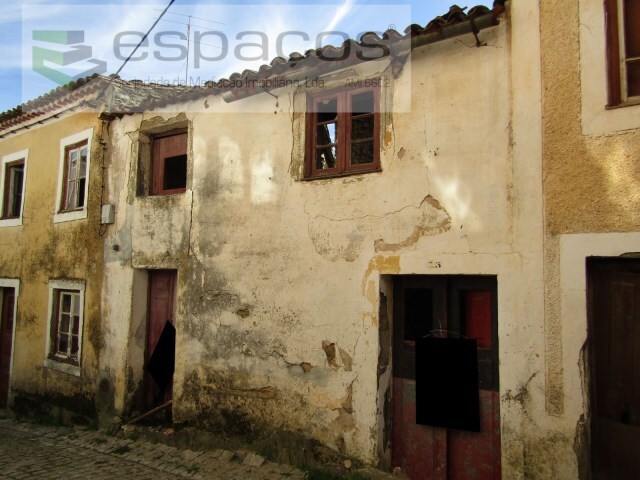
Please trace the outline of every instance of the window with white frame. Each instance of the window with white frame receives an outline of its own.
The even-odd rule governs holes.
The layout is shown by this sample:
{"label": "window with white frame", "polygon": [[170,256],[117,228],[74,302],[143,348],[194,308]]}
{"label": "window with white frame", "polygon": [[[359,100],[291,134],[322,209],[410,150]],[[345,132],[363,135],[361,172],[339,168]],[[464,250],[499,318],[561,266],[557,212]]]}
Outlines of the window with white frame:
{"label": "window with white frame", "polygon": [[84,281],[58,280],[50,280],[49,285],[49,335],[47,345],[47,355],[45,361],[45,366],[76,375],[80,374],[82,343],[83,319],[85,286]]}
{"label": "window with white frame", "polygon": [[608,82],[609,106],[615,106],[631,101],[640,101],[640,2],[636,0],[604,0],[607,42]]}
{"label": "window with white frame", "polygon": [[89,129],[65,138],[60,141],[60,155],[59,178],[56,205],[56,213],[54,217],[54,222],[59,222],[87,218],[87,205],[89,181],[91,144],[93,129]]}
{"label": "window with white frame", "polygon": [[0,175],[0,187],[1,191],[0,200],[1,205],[0,210],[0,227],[5,226],[17,226],[22,224],[22,218],[24,202],[24,196],[26,172],[26,166],[28,154],[28,150],[25,150],[2,157],[2,161]]}
{"label": "window with white frame", "polygon": [[65,147],[64,170],[64,178],[62,187],[63,191],[61,200],[60,211],[71,211],[83,208],[85,205],[85,198],[87,170],[87,166],[88,146],[86,140],[77,144]]}

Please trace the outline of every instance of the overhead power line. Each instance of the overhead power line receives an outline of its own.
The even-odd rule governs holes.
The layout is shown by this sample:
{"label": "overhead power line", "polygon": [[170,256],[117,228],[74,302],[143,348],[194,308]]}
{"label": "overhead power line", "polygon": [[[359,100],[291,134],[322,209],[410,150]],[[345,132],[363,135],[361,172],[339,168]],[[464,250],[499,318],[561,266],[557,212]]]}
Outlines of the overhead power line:
{"label": "overhead power line", "polygon": [[171,0],[162,12],[159,17],[153,24],[146,33],[130,54],[124,61],[120,68],[116,71],[115,76],[118,76],[122,70],[138,49],[145,41],[150,33],[155,27],[160,20],[175,1],[176,0]]}
{"label": "overhead power line", "polygon": [[[202,17],[198,17],[190,15],[173,12],[169,12],[170,15],[174,15],[188,17],[212,23],[223,25],[226,23],[210,20]],[[157,11],[162,11],[159,9],[154,9]]]}

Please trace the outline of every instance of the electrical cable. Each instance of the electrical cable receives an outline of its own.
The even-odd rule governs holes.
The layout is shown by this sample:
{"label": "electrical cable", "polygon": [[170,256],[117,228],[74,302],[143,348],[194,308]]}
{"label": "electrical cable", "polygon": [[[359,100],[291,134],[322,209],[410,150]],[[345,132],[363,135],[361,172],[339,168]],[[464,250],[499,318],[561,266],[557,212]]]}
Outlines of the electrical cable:
{"label": "electrical cable", "polygon": [[146,33],[130,54],[125,60],[118,70],[113,75],[117,77],[124,67],[143,43],[154,28],[167,11],[173,4],[176,0],[170,0],[169,4],[165,8],[160,15]]}

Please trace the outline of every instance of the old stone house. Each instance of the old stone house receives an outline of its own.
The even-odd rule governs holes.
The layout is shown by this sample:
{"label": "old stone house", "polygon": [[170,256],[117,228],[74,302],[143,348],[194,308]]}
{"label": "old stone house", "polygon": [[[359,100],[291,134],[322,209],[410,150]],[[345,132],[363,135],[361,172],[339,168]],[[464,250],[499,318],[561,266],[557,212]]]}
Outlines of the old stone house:
{"label": "old stone house", "polygon": [[95,415],[95,389],[102,342],[101,295],[104,276],[103,245],[106,223],[102,222],[101,205],[108,194],[104,166],[108,137],[108,110],[133,112],[142,99],[153,99],[169,93],[157,88],[131,89],[125,82],[99,77],[94,77],[52,91],[36,99],[0,115],[1,200],[0,235],[0,282],[2,309],[0,404],[4,407],[8,400],[15,410],[50,412],[46,405],[54,405],[55,415],[73,411],[78,415]]}
{"label": "old stone house", "polygon": [[[539,63],[537,8],[516,4],[505,14],[479,7],[466,13],[457,8],[424,27],[412,26],[404,34],[368,35],[355,42],[274,61],[257,72],[246,72],[168,101],[154,102],[143,112],[112,120],[107,172],[109,194],[105,202],[115,206],[115,220],[104,236],[103,329],[97,403],[113,406],[113,414],[125,418],[171,401],[172,420],[252,435],[286,432],[290,439],[311,437],[341,452],[387,468],[397,467],[412,478],[433,478],[443,471],[453,478],[472,468],[480,478],[514,478],[524,472],[528,449],[545,435],[532,425],[545,423],[544,399],[541,138]],[[416,392],[432,396],[447,389],[431,381],[435,363],[415,364],[416,343],[446,333],[479,339],[479,433],[416,425]],[[439,371],[453,370],[456,358],[438,358]],[[367,46],[390,54],[366,61]],[[537,408],[525,408],[530,397]]]}
{"label": "old stone house", "polygon": [[[82,112],[80,98],[43,117],[11,112],[0,117],[3,202],[0,266],[4,324],[16,325],[6,396],[15,408],[34,398],[65,407],[78,398],[105,423],[126,419],[160,405],[167,405],[175,422],[253,435],[285,432],[291,438],[312,438],[347,455],[419,478],[588,478],[598,437],[593,402],[591,351],[594,335],[586,319],[602,309],[587,290],[625,263],[621,298],[628,298],[636,260],[590,259],[636,252],[637,216],[635,184],[639,121],[633,52],[623,54],[625,71],[607,80],[606,33],[603,7],[593,0],[568,8],[561,2],[522,2],[464,11],[457,8],[425,25],[324,49],[275,60],[257,72],[245,71],[208,87],[163,92],[118,80],[122,94],[95,98],[91,112]],[[459,398],[445,394],[467,384],[461,341],[434,351],[435,338],[445,335],[451,340],[473,338],[478,346],[476,383]],[[60,204],[75,188],[66,157],[85,148],[87,173],[83,203],[67,212]],[[458,409],[434,419],[426,405],[463,398]],[[12,217],[19,194],[6,180],[22,174],[20,221]],[[71,305],[67,357],[60,352],[67,305]],[[474,410],[478,414],[460,429],[458,413]],[[57,91],[40,100],[54,108]],[[57,216],[71,214],[75,219],[58,223]]]}
{"label": "old stone house", "polygon": [[60,88],[0,117],[0,142],[2,201],[2,218],[0,222],[0,286],[2,290],[2,375],[0,390],[2,404],[6,403],[9,393],[13,407],[18,410],[37,405],[45,398],[57,400],[81,414],[94,411],[93,396],[100,346],[100,300],[103,278],[102,241],[98,232],[100,225],[101,168],[103,149],[101,145],[104,127],[97,114],[80,109],[82,101],[97,94],[94,86],[79,86],[75,91]]}

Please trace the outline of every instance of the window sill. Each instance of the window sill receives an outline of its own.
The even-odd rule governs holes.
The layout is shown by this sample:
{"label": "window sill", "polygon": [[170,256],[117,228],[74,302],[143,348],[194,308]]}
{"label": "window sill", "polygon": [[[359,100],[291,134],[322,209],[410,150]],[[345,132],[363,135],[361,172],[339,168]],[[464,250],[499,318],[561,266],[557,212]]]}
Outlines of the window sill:
{"label": "window sill", "polygon": [[185,193],[186,192],[186,188],[182,188],[180,189],[176,189],[161,191],[156,192],[152,193],[149,194],[150,197],[155,197],[173,195],[180,195]]}
{"label": "window sill", "polygon": [[9,227],[22,226],[22,217],[19,217],[15,218],[6,218],[0,219],[0,228],[5,227]]}
{"label": "window sill", "polygon": [[57,360],[53,358],[46,358],[44,362],[44,366],[48,368],[72,375],[80,377],[81,370],[79,365],[72,364]]}
{"label": "window sill", "polygon": [[357,175],[365,175],[373,173],[379,173],[383,171],[380,167],[374,169],[363,171],[358,171],[342,173],[337,173],[324,175],[312,176],[306,176],[301,180],[306,181],[313,181],[327,179],[332,179],[345,177],[349,177]]}
{"label": "window sill", "polygon": [[55,214],[53,219],[53,223],[59,223],[87,218],[87,209],[83,207],[83,209],[71,211],[67,211],[59,212]]}
{"label": "window sill", "polygon": [[604,108],[607,110],[614,110],[619,108],[623,108],[627,107],[636,106],[640,105],[640,98],[636,97],[635,98],[619,103],[621,104],[612,105],[608,105]]}

